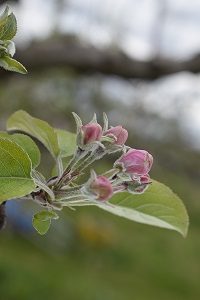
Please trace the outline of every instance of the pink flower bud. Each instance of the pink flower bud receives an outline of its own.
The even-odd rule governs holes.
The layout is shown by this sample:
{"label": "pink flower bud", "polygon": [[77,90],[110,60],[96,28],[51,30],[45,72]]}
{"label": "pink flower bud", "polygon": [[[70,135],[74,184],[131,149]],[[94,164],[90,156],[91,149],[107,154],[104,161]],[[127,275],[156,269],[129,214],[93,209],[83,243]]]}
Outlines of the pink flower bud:
{"label": "pink flower bud", "polygon": [[96,141],[100,141],[100,140],[102,136],[102,127],[97,123],[89,123],[85,125],[84,124],[81,128],[81,131],[83,139],[83,144],[85,145]]}
{"label": "pink flower bud", "polygon": [[104,176],[97,176],[94,180],[90,185],[90,191],[96,195],[98,200],[104,201],[109,199],[112,195],[113,193],[113,189],[111,184],[108,178]]}
{"label": "pink flower bud", "polygon": [[124,145],[128,137],[128,131],[125,129],[120,125],[113,127],[105,131],[104,135],[112,138],[113,136],[114,140],[114,144],[120,145]]}
{"label": "pink flower bud", "polygon": [[141,176],[146,175],[150,170],[152,166],[153,162],[153,158],[151,154],[144,150],[130,149],[127,153],[122,156],[115,164],[116,166],[118,165],[122,167],[124,171],[130,174],[130,175]]}

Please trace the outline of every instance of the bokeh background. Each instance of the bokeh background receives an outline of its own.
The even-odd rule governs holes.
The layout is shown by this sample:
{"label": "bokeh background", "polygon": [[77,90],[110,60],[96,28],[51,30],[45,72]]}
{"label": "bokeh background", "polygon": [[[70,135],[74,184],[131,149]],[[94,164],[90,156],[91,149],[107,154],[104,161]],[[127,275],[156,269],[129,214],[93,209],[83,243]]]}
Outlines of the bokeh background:
{"label": "bokeh background", "polygon": [[[8,3],[18,18],[18,33],[16,39],[17,51],[16,58],[23,62],[29,72],[26,76],[0,71],[0,129],[4,130],[6,120],[10,114],[19,109],[23,109],[35,116],[43,119],[58,127],[74,131],[75,127],[70,111],[76,111],[86,123],[96,111],[100,121],[104,110],[107,114],[112,125],[121,124],[129,130],[129,143],[132,147],[145,149],[153,154],[155,163],[151,173],[152,177],[170,186],[183,200],[189,212],[191,222],[188,237],[184,239],[174,232],[138,224],[112,215],[94,208],[80,208],[75,211],[65,210],[59,220],[55,222],[45,237],[38,236],[31,227],[32,208],[29,203],[10,201],[7,207],[8,219],[8,226],[0,235],[0,299],[11,300],[42,300],[47,299],[68,300],[186,300],[196,300],[200,298],[200,119],[200,2],[196,0],[53,0],[26,0],[6,1],[0,0],[0,10]],[[42,148],[45,162],[42,167],[47,176],[50,172],[52,161]],[[99,170],[107,168],[112,164],[111,160],[95,167]]]}

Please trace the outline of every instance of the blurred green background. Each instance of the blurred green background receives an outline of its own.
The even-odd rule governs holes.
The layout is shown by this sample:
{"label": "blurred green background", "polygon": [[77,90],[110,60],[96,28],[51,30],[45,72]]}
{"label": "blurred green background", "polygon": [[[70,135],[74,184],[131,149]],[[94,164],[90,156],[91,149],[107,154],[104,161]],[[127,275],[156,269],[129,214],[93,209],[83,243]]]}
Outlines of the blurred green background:
{"label": "blurred green background", "polygon": [[[131,76],[126,67],[114,68],[114,62],[105,68],[101,66],[105,63],[104,59],[91,67],[87,57],[82,57],[81,47],[89,45],[90,55],[97,52],[101,56],[108,52],[113,62],[117,54],[127,55],[130,60],[140,62],[167,60],[173,64],[181,59],[185,62],[199,52],[198,43],[191,40],[190,48],[181,40],[183,31],[189,24],[194,35],[199,28],[198,20],[192,17],[192,13],[200,17],[200,7],[196,1],[191,1],[188,8],[185,0],[176,5],[169,1],[153,1],[150,10],[148,1],[116,1],[114,9],[113,1],[103,1],[101,10],[98,1],[50,1],[44,5],[43,1],[22,0],[9,2],[18,18],[19,26],[17,45],[19,58],[28,67],[29,73],[25,76],[0,71],[0,128],[4,131],[6,120],[17,109],[23,109],[36,117],[44,119],[56,127],[76,131],[71,112],[76,111],[85,122],[89,121],[95,111],[102,122],[102,111],[107,112],[111,125],[121,124],[129,130],[129,146],[147,150],[154,155],[154,165],[151,173],[152,177],[170,186],[183,200],[188,210],[190,218],[190,229],[186,240],[174,232],[135,223],[112,215],[96,208],[81,208],[74,211],[66,209],[62,212],[59,220],[54,222],[48,234],[44,237],[38,236],[30,226],[32,213],[35,209],[34,204],[24,203],[15,206],[14,201],[9,202],[7,227],[0,235],[0,299],[11,300],[41,300],[45,299],[96,300],[158,300],[195,300],[200,298],[200,197],[200,127],[199,123],[200,103],[199,75],[186,71],[164,76],[158,67],[156,75],[154,69],[147,72],[143,68],[140,74],[132,70]],[[67,58],[47,59],[38,56],[47,43],[50,52],[54,50],[54,45],[63,48],[63,40],[66,48],[72,43],[77,51],[73,53],[79,62],[74,64],[74,58]],[[52,160],[42,148],[44,162],[41,167],[46,175],[51,174]],[[174,33],[169,31],[173,23],[180,38],[180,45],[174,45],[174,52],[170,47],[170,38],[174,39]],[[111,159],[95,166],[97,171],[109,168],[113,163]],[[148,26],[148,17],[153,20],[150,37],[144,29]],[[137,8],[133,15],[138,17],[138,23],[132,19],[128,12]],[[128,43],[124,36],[128,32],[131,37]],[[34,19],[32,27],[29,20]],[[146,45],[150,38],[151,45]],[[31,55],[25,56],[29,50]],[[120,12],[123,7],[123,16]]]}

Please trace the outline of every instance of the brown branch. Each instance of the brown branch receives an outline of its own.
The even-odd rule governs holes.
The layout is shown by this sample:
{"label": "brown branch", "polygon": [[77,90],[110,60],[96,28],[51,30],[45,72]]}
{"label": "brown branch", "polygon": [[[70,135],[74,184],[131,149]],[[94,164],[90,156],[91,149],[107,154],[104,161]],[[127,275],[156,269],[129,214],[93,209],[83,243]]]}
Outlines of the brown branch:
{"label": "brown branch", "polygon": [[[59,40],[50,40],[34,43],[24,50],[18,50],[16,58],[25,65],[29,72],[33,70],[38,70],[55,67],[70,67],[79,72],[99,72],[105,74],[115,75],[126,78],[134,78],[152,80],[167,75],[183,71],[187,71],[195,73],[200,72],[200,55],[185,61],[178,61],[159,58],[152,59],[151,61],[140,61],[132,59],[120,51],[114,50],[101,50],[88,45],[82,44],[75,39],[65,37]],[[0,76],[6,75],[5,72],[0,71]],[[7,72],[7,75],[11,74]]]}
{"label": "brown branch", "polygon": [[[8,0],[0,0],[0,5],[7,4]],[[10,0],[9,2],[19,3],[20,0]]]}

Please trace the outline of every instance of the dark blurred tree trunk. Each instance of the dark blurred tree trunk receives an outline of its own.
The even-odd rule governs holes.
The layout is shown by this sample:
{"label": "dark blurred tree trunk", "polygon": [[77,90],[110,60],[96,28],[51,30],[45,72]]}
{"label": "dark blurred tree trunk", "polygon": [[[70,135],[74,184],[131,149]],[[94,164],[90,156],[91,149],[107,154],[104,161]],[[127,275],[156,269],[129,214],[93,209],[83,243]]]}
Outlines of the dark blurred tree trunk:
{"label": "dark blurred tree trunk", "polygon": [[156,11],[157,11],[155,19],[152,30],[152,44],[154,51],[154,56],[158,58],[159,57],[161,57],[162,51],[162,44],[164,29],[169,12],[169,9],[167,0],[157,0],[156,3],[157,8]]}

